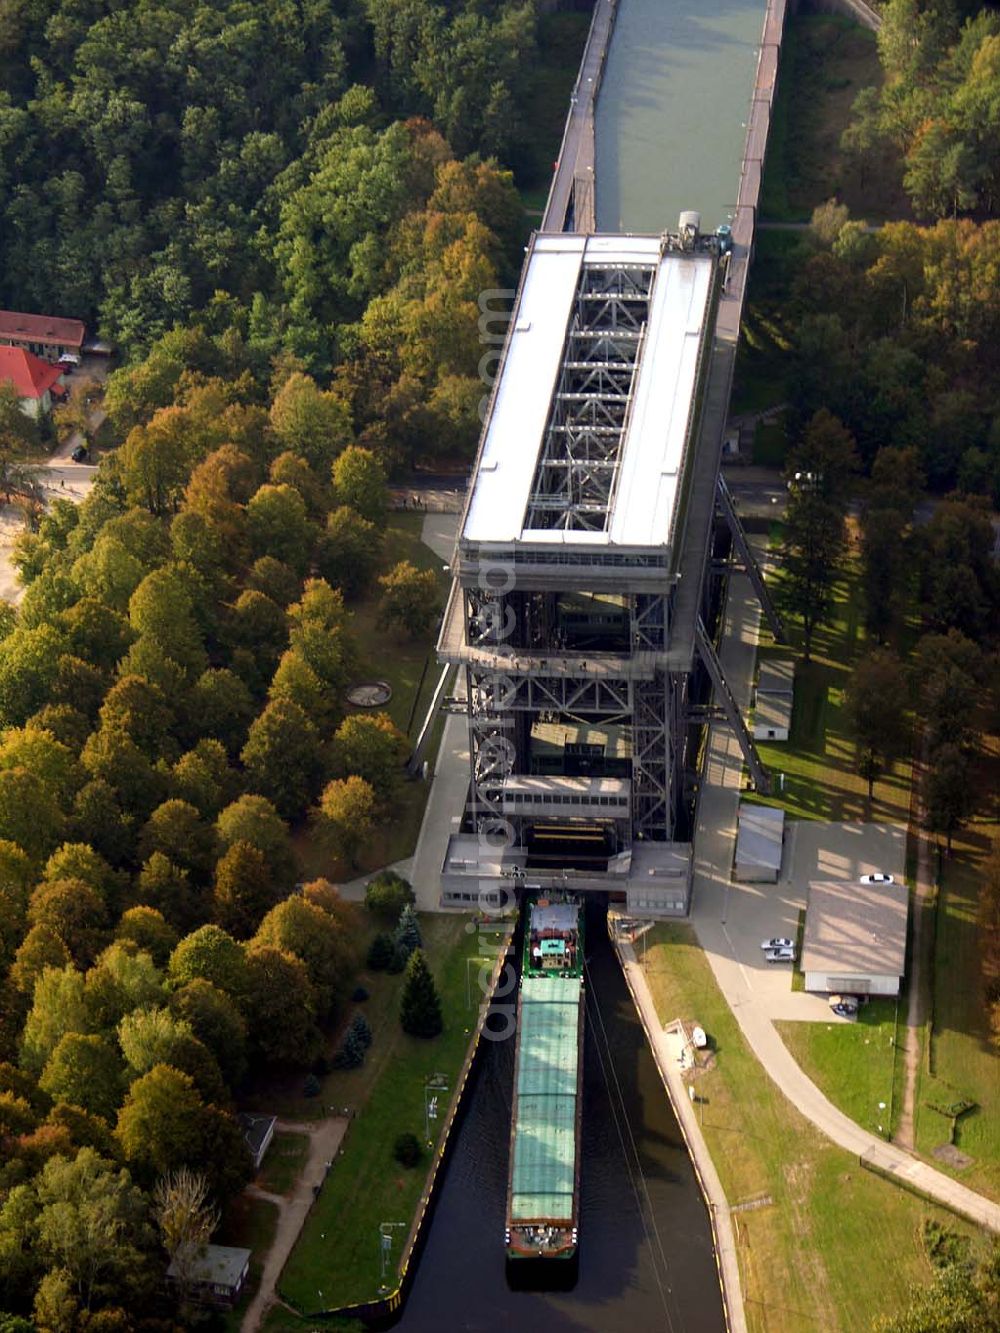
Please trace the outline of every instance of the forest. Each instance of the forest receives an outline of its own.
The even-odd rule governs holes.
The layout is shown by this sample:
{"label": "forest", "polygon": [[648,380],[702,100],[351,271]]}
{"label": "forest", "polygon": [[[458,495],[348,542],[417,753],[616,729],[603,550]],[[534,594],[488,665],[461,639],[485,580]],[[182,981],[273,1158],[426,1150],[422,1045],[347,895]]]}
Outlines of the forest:
{"label": "forest", "polygon": [[[294,842],[305,831],[350,865],[363,833],[391,820],[405,740],[387,716],[349,714],[344,695],[357,661],[351,608],[377,598],[386,646],[428,632],[440,610],[434,578],[386,555],[387,478],[416,466],[469,461],[479,428],[479,294],[515,285],[527,225],[520,190],[544,184],[550,169],[542,6],[530,0],[222,0],[9,0],[0,9],[0,305],[82,317],[118,351],[105,396],[109,450],[82,505],[56,499],[19,538],[14,554],[25,596],[0,610],[0,1303],[0,1333],[159,1331],[177,1326],[161,1290],[163,1183],[196,1166],[216,1208],[244,1185],[248,1163],[232,1113],[249,1071],[307,1071],[326,1058],[358,968],[358,911],[322,878],[301,883]],[[993,221],[1000,102],[990,103],[1000,28],[991,15],[962,23],[950,9],[890,0],[883,40],[886,89],[861,100],[851,140],[861,168],[889,141],[906,159],[907,187],[927,227],[900,221],[875,232],[833,210],[786,297],[794,321],[793,468],[823,470],[828,492],[799,497],[802,580],[842,557],[844,508],[861,493],[868,624],[878,644],[899,644],[917,582],[925,629],[924,701],[942,759],[941,831],[968,817],[959,799],[976,739],[961,722],[970,678],[993,679],[999,598],[988,506],[1000,499],[1000,223]],[[17,490],[39,445],[10,395],[0,392],[0,489]],[[926,485],[950,497],[919,532],[911,514]],[[889,759],[886,714],[872,724],[871,763]]]}
{"label": "forest", "polygon": [[133,362],[178,324],[198,323],[244,347],[258,377],[278,352],[295,358],[308,373],[327,378],[334,368],[361,430],[375,419],[392,457],[412,451],[414,436],[441,453],[474,443],[479,389],[467,298],[516,275],[525,222],[511,172],[527,185],[546,181],[552,146],[537,128],[546,96],[533,0],[481,0],[451,4],[423,0],[288,0],[276,5],[162,0],[11,0],[0,15],[0,305],[81,317]]}
{"label": "forest", "polygon": [[[324,1069],[360,964],[358,912],[323,878],[303,883],[293,840],[303,834],[349,866],[366,834],[391,818],[407,746],[388,715],[348,713],[343,694],[356,665],[351,606],[363,596],[377,603],[385,645],[428,633],[441,610],[436,576],[384,554],[388,474],[416,462],[468,458],[478,432],[479,293],[515,281],[526,225],[518,188],[548,177],[536,112],[546,93],[535,4],[492,0],[288,0],[272,6],[187,0],[13,0],[0,11],[0,305],[76,315],[115,345],[118,364],[106,387],[105,453],[87,499],[37,511],[13,551],[24,599],[0,614],[0,1304],[0,1329],[108,1331],[176,1328],[177,1312],[163,1294],[164,1249],[185,1197],[192,1227],[243,1188],[250,1164],[233,1113],[246,1077]],[[0,487],[16,496],[30,477],[40,441],[9,391],[0,393]]]}

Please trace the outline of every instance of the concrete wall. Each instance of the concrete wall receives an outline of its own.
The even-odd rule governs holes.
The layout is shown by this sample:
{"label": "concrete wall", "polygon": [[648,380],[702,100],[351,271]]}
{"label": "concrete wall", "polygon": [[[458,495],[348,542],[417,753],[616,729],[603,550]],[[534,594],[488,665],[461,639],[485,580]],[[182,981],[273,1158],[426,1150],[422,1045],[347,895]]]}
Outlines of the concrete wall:
{"label": "concrete wall", "polygon": [[863,977],[834,976],[813,972],[805,972],[805,990],[809,992],[826,993],[852,993],[882,996],[898,996],[901,977],[872,975]]}

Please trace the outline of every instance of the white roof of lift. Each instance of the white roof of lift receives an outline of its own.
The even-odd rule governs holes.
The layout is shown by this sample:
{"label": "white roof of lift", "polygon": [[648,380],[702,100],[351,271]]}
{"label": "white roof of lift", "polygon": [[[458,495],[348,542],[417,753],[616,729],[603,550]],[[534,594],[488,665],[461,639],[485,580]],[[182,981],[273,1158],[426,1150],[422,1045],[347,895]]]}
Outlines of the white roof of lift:
{"label": "white roof of lift", "polygon": [[[537,235],[528,257],[520,297],[475,477],[462,538],[468,542],[509,543],[517,540],[578,546],[660,547],[669,544],[690,417],[693,410],[698,362],[710,297],[714,258],[707,254],[661,253],[658,236]],[[522,528],[563,357],[563,347],[583,263],[596,266],[645,262],[657,267],[629,420],[622,444],[610,521],[603,531]]]}

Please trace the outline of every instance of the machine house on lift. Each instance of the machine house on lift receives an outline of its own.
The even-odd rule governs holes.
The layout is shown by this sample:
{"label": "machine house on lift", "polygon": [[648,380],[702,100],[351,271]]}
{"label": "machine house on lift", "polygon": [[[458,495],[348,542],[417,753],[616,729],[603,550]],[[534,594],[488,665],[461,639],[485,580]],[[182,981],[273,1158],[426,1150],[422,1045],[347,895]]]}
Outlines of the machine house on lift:
{"label": "machine house on lift", "polygon": [[638,912],[678,915],[688,911],[692,821],[700,729],[709,718],[713,686],[725,709],[731,699],[705,622],[711,623],[710,552],[717,517],[720,439],[699,439],[701,408],[711,358],[715,304],[727,260],[716,237],[700,236],[697,214],[682,214],[677,232],[665,236],[536,234],[530,244],[465,506],[452,567],[454,582],[437,649],[442,662],[462,667],[458,697],[467,711],[471,768],[467,802],[442,865],[442,904],[465,905],[495,881],[572,890],[603,889]]}

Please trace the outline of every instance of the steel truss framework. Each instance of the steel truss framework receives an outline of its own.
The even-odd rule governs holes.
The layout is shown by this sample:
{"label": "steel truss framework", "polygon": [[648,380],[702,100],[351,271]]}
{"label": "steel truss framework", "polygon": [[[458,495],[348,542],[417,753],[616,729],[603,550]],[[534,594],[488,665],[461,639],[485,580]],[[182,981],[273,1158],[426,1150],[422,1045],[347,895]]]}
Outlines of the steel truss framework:
{"label": "steel truss framework", "polygon": [[[465,587],[464,593],[465,642],[470,647],[485,650],[530,647],[511,634],[517,627],[518,617],[509,597],[497,592],[485,591],[476,587]],[[662,652],[667,643],[669,629],[670,599],[668,594],[659,592],[651,594],[637,592],[629,597],[631,652]]]}
{"label": "steel truss framework", "polygon": [[609,521],[644,332],[656,266],[584,265],[563,350],[563,359],[524,522],[525,529],[605,530]]}
{"label": "steel truss framework", "polygon": [[[632,837],[669,841],[674,835],[684,779],[687,676],[656,670],[649,679],[632,678],[631,673],[591,675],[569,669],[547,672],[506,668],[501,665],[470,665],[465,669],[475,811],[480,818],[501,818],[503,779],[526,768],[526,757],[518,748],[528,715],[551,714],[569,718],[594,717],[626,727],[630,731],[632,752]],[[641,646],[661,647],[667,619],[666,597],[639,595],[630,598],[631,641]],[[483,598],[466,589],[471,622],[477,625],[479,645],[492,645],[505,618],[502,597],[486,610]],[[520,816],[506,816],[518,823]]]}

